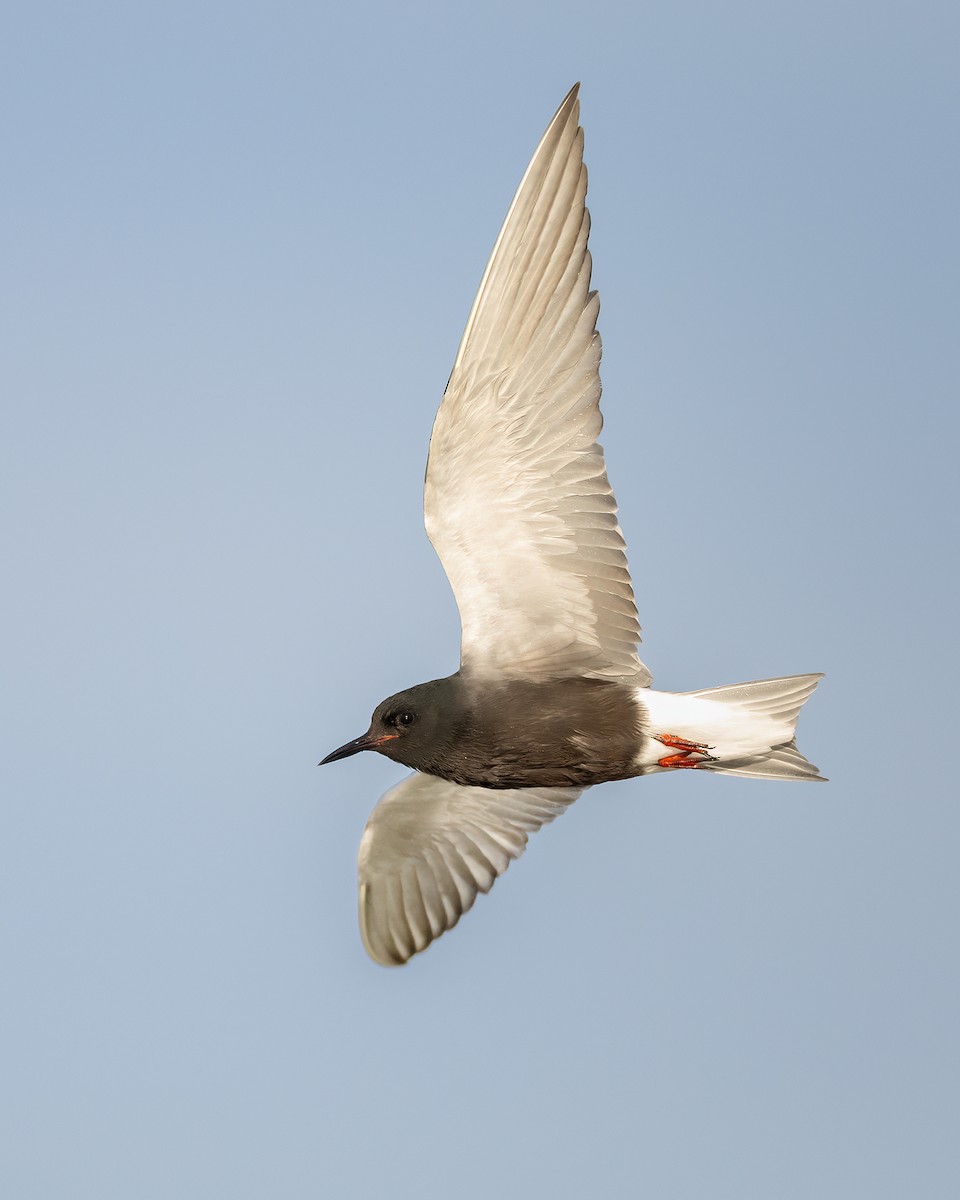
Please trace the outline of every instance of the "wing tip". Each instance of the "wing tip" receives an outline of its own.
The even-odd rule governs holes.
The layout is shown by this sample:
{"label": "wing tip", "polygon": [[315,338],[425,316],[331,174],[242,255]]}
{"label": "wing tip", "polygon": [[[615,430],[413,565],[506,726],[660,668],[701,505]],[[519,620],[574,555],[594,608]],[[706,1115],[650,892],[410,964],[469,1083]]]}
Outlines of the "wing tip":
{"label": "wing tip", "polygon": [[578,106],[581,83],[578,81],[571,87],[558,108],[548,129],[562,117],[568,116],[571,111],[577,110],[576,115],[578,122],[579,118]]}
{"label": "wing tip", "polygon": [[368,885],[361,881],[358,891],[358,907],[359,927],[363,946],[371,960],[383,967],[396,967],[404,965],[413,954],[404,956],[395,945],[395,939],[383,939],[382,932],[379,939],[375,938],[371,919],[367,911]]}

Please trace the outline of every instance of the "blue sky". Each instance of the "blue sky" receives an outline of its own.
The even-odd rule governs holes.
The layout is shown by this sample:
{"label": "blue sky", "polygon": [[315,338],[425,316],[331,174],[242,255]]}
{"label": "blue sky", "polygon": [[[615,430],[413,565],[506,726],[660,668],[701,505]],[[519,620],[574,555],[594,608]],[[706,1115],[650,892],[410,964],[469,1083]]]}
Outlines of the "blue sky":
{"label": "blue sky", "polygon": [[[533,4],[325,6],[280,4],[10,5],[0,39],[0,106],[5,184],[0,189],[0,487],[3,549],[0,797],[0,1184],[16,1198],[405,1196],[948,1197],[957,1192],[958,1047],[956,681],[957,12],[951,4]],[[678,774],[597,789],[547,831],[452,934],[400,972],[370,964],[356,934],[355,853],[368,810],[401,771],[372,755],[317,771],[320,756],[361,731],[382,696],[455,669],[459,633],[453,598],[422,529],[422,472],[432,420],[495,232],[543,127],[573,81],[581,78],[603,358],[605,438],[655,684],[676,690],[821,669],[828,676],[801,719],[800,746],[832,780],[817,788]]]}

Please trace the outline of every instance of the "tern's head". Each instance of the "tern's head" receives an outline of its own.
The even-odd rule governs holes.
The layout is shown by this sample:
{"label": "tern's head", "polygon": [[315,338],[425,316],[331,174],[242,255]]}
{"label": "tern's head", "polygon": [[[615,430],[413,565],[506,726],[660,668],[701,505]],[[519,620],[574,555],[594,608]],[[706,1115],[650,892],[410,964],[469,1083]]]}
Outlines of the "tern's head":
{"label": "tern's head", "polygon": [[456,676],[414,686],[383,700],[374,711],[368,731],[360,737],[343,745],[323,759],[320,765],[345,758],[364,750],[374,750],[393,760],[417,769],[427,770],[438,754],[442,754],[451,747],[467,716],[462,684]]}

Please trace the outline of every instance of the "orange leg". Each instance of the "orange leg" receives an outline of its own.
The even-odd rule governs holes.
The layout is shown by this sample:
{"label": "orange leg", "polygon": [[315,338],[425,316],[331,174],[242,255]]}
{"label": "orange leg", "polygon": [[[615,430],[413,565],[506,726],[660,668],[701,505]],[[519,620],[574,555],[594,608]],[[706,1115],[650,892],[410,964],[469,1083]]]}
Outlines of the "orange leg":
{"label": "orange leg", "polygon": [[705,762],[717,761],[715,757],[708,753],[713,747],[702,743],[698,743],[673,735],[663,734],[656,737],[659,742],[666,747],[677,749],[680,753],[669,755],[658,760],[658,766],[662,768],[698,768]]}
{"label": "orange leg", "polygon": [[658,766],[662,768],[676,767],[681,768],[699,768],[702,760],[690,758],[692,751],[687,751],[682,753],[666,756],[658,760]]}

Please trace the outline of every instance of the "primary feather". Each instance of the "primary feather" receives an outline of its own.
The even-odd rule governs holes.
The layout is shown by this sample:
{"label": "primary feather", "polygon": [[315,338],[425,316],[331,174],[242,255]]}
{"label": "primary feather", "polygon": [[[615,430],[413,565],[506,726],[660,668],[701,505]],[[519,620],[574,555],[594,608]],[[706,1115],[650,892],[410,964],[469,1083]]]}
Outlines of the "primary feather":
{"label": "primary feather", "polygon": [[650,675],[637,654],[640,631],[614,494],[608,481],[600,445],[598,297],[590,288],[589,222],[577,90],[571,90],[540,142],[506,217],[480,285],[433,429],[425,485],[425,524],[455,593],[462,619],[461,670],[476,677],[555,679],[576,675],[650,683]]}
{"label": "primary feather", "polygon": [[460,917],[526,847],[527,835],[555,818],[581,794],[579,788],[543,788],[500,790],[462,786],[418,772],[409,776],[383,796],[367,823],[358,855],[360,932],[369,955],[382,965],[400,965],[458,922]]}

